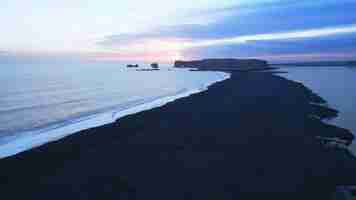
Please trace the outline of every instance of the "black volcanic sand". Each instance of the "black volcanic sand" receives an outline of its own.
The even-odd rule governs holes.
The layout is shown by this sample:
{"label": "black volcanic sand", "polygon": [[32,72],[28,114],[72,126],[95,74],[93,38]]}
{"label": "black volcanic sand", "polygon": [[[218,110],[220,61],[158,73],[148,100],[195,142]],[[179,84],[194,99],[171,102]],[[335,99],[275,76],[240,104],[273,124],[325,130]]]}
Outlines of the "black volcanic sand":
{"label": "black volcanic sand", "polygon": [[319,106],[314,106],[310,103],[325,103],[325,101],[300,84],[269,73],[233,73],[231,79],[213,85],[207,91],[180,99],[165,106],[122,118],[116,123],[84,131],[66,138],[0,161],[0,191],[1,199],[46,199],[56,200],[71,199],[75,200],[84,199],[156,199],[168,200],[177,199],[306,199],[329,199],[337,184],[356,184],[356,159],[345,150],[324,147],[314,136],[333,136],[349,140],[353,139],[352,134],[346,130],[322,123],[319,118],[326,118],[336,116],[338,111]]}

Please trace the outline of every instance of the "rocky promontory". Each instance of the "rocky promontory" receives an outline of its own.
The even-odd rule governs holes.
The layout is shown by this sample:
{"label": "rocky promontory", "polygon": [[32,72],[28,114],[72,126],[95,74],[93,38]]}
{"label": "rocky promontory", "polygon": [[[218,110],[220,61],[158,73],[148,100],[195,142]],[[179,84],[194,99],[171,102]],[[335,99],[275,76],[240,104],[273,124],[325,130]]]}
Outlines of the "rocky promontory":
{"label": "rocky promontory", "polygon": [[228,58],[230,59],[205,59],[201,60],[185,61],[175,61],[174,67],[179,68],[196,68],[200,70],[219,70],[240,71],[261,70],[269,69],[270,68],[268,62],[263,60],[253,59],[232,59]]}
{"label": "rocky promontory", "polygon": [[350,131],[324,123],[323,119],[335,117],[338,111],[324,106],[327,102],[302,84],[276,75],[270,72],[256,73],[243,73],[232,71],[230,79],[211,85],[208,90],[185,97],[156,108],[124,117],[114,123],[82,131],[58,141],[52,142],[8,158],[0,159],[0,183],[2,199],[57,200],[79,200],[115,199],[126,200],[135,199],[176,200],[237,199],[241,200],[268,199],[278,200],[333,199],[336,188],[356,185],[356,159],[345,147],[353,141],[354,137]]}

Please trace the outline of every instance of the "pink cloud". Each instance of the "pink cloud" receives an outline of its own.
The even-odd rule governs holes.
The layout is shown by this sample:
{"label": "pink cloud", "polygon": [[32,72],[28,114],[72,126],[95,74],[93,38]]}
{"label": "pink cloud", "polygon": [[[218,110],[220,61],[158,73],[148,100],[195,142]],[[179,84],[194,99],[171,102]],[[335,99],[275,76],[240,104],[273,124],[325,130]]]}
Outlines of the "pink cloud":
{"label": "pink cloud", "polygon": [[138,61],[159,62],[173,62],[173,61],[178,59],[182,59],[180,52],[164,51],[158,51],[154,52],[135,52],[137,53],[129,52],[120,52],[114,53],[116,52],[110,53],[103,52],[95,53],[91,54],[90,57],[91,59],[101,61]]}

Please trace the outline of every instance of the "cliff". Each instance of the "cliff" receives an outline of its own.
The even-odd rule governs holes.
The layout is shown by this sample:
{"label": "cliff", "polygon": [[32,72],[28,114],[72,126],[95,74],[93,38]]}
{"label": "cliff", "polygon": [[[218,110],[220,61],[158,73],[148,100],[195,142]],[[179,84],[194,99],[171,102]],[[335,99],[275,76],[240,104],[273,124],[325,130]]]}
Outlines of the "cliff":
{"label": "cliff", "polygon": [[197,68],[200,70],[209,70],[213,69],[226,70],[242,70],[261,69],[265,69],[269,67],[268,62],[263,60],[251,59],[203,59],[205,60],[184,61],[176,61],[174,65],[177,68]]}

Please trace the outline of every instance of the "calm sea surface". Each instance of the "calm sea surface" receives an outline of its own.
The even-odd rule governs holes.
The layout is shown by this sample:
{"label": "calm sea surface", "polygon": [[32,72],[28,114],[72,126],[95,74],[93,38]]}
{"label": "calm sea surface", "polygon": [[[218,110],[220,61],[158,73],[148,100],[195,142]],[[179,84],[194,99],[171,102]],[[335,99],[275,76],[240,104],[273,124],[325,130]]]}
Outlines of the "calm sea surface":
{"label": "calm sea surface", "polygon": [[[208,85],[228,77],[227,73],[213,72],[191,72],[187,70],[174,69],[168,66],[162,66],[162,71],[137,71],[133,69],[127,69],[124,64],[114,63],[58,63],[48,64],[34,63],[28,64],[9,63],[0,65],[1,70],[0,80],[0,154],[13,154],[11,149],[16,148],[16,152],[62,137],[61,133],[51,133],[57,129],[62,128],[65,134],[94,126],[112,122],[117,115],[121,116],[139,111],[160,105],[173,99],[203,90]],[[46,134],[54,134],[46,138]]]}
{"label": "calm sea surface", "polygon": [[[122,63],[55,63],[51,64],[37,63],[30,63],[26,64],[12,63],[0,64],[0,157],[11,155],[41,144],[63,137],[79,130],[112,122],[119,117],[161,105],[167,102],[202,90],[212,83],[228,78],[228,74],[215,72],[192,72],[185,70],[173,69],[167,65],[162,67],[161,71],[144,72],[126,68]],[[328,101],[330,106],[340,111],[339,117],[328,122],[338,126],[346,128],[356,134],[356,69],[344,67],[286,67],[282,70],[289,73],[280,75],[289,79],[301,82]],[[356,142],[350,148],[356,155]]]}
{"label": "calm sea surface", "polygon": [[[281,74],[281,76],[285,77],[291,80],[301,82],[325,99],[328,103],[330,107],[334,108],[340,111],[339,116],[329,122],[329,123],[348,129],[356,135],[356,68],[348,67],[287,67],[282,69],[282,71],[287,71],[287,74]],[[356,140],[351,147],[351,149],[356,156]]]}

